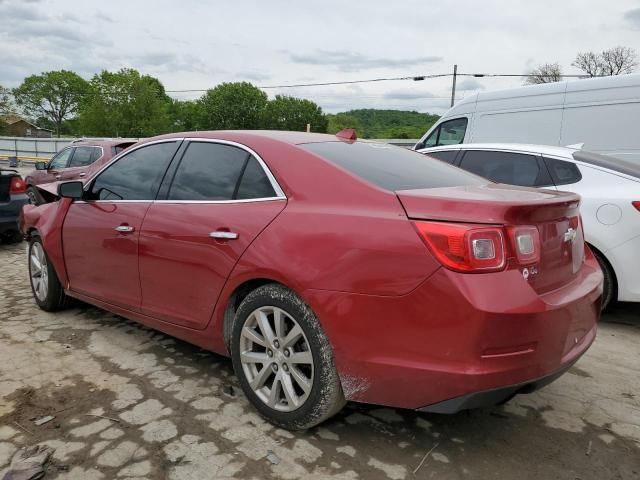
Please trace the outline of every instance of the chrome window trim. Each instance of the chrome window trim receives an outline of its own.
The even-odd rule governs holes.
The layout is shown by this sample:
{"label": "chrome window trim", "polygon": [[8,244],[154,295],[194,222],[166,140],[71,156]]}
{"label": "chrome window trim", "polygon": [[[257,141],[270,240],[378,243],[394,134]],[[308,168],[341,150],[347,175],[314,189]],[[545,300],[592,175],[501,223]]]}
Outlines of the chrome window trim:
{"label": "chrome window trim", "polygon": [[[182,137],[178,137],[174,138],[168,139],[163,139],[145,143],[137,146],[132,146],[116,155],[91,176],[88,180],[87,178],[84,188],[84,192],[88,191],[88,186],[94,181],[96,177],[104,171],[104,170],[117,161],[126,154],[128,154],[140,148],[150,145],[161,143],[174,142],[179,142],[185,139]],[[144,200],[147,201],[153,201],[151,200]]]}
{"label": "chrome window trim", "polygon": [[89,186],[100,173],[117,161],[123,156],[145,146],[161,143],[185,141],[196,142],[217,143],[237,147],[254,156],[267,176],[276,195],[272,197],[265,197],[246,199],[218,200],[93,200],[89,202],[85,201],[77,201],[74,203],[134,203],[149,202],[169,204],[218,204],[241,203],[259,202],[277,200],[286,200],[287,198],[274,176],[262,158],[254,150],[247,146],[236,142],[227,140],[193,137],[175,137],[175,138],[156,140],[158,141],[148,142],[138,146],[133,146],[117,155],[99,170],[89,179],[85,183],[84,191],[87,192]]}

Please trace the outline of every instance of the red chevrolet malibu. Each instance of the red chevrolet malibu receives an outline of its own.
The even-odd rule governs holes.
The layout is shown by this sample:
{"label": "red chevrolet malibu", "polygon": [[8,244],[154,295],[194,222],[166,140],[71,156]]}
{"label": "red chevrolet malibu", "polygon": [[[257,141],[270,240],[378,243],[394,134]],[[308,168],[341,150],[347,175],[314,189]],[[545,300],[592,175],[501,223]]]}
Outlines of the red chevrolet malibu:
{"label": "red chevrolet malibu", "polygon": [[589,347],[595,338],[603,276],[592,254],[585,247],[579,213],[579,197],[573,194],[498,185],[442,162],[426,162],[419,153],[387,145],[327,135],[288,132],[245,131],[173,134],[149,139],[130,148],[85,182],[66,182],[58,185],[59,202],[25,207],[21,227],[30,240],[29,269],[35,302],[47,312],[66,306],[71,296],[230,357],[242,388],[257,410],[274,424],[291,429],[309,428],[336,413],[348,400],[445,413],[506,401],[516,394],[530,392],[561,376]]}

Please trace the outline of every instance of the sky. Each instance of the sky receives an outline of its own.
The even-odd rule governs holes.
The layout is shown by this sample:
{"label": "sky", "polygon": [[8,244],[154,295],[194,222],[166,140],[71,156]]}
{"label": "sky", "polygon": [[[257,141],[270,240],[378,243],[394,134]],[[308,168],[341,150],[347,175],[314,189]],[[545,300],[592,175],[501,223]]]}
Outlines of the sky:
{"label": "sky", "polygon": [[[222,82],[247,81],[259,86],[340,81],[450,73],[456,63],[459,72],[523,74],[540,63],[558,62],[566,74],[580,72],[570,65],[578,52],[604,50],[621,44],[640,51],[640,1],[622,0],[525,0],[388,1],[200,0],[108,0],[0,0],[0,86],[15,87],[27,76],[50,70],[69,69],[89,80],[96,72],[130,67],[159,78],[167,90],[209,89]],[[451,77],[421,81],[395,81],[335,86],[264,89],[269,95],[286,94],[311,99],[331,113],[357,108],[385,108],[444,113],[450,104]],[[479,91],[514,87],[523,84],[523,78],[468,78],[458,80],[457,99]],[[199,92],[170,93],[178,99],[197,98]]]}

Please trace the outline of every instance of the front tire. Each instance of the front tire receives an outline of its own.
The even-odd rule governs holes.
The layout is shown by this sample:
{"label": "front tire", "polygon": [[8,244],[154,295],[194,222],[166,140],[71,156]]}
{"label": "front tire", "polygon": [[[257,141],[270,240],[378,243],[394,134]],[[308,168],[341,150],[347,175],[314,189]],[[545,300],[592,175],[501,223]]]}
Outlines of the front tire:
{"label": "front tire", "polygon": [[64,290],[50,261],[45,251],[40,237],[35,236],[30,241],[28,253],[29,275],[33,295],[37,304],[41,309],[49,312],[59,310],[66,307],[70,302],[69,297],[65,294]]}
{"label": "front tire", "polygon": [[279,284],[272,283],[260,287],[248,294],[238,308],[232,325],[231,350],[234,369],[246,396],[263,417],[275,425],[290,430],[302,430],[315,426],[337,413],[345,403],[330,344],[314,313],[294,292]]}
{"label": "front tire", "polygon": [[27,195],[29,200],[29,204],[37,206],[42,204],[43,203],[38,192],[37,191],[35,187],[31,186],[30,185],[27,189]]}

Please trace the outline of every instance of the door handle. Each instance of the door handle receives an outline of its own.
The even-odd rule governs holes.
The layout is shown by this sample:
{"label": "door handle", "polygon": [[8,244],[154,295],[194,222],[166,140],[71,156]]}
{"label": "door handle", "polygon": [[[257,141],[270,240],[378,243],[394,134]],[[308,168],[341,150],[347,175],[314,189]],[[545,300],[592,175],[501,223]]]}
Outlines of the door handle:
{"label": "door handle", "polygon": [[129,233],[134,231],[134,227],[126,225],[121,225],[117,227],[116,226],[115,231],[122,233]]}
{"label": "door handle", "polygon": [[217,239],[226,240],[234,240],[238,238],[238,233],[234,232],[226,231],[214,231],[209,233],[209,237]]}
{"label": "door handle", "polygon": [[80,177],[85,177],[86,175],[86,173],[82,172],[84,173],[80,173],[79,176]]}
{"label": "door handle", "polygon": [[58,180],[61,178],[61,175],[55,175],[55,179]]}

